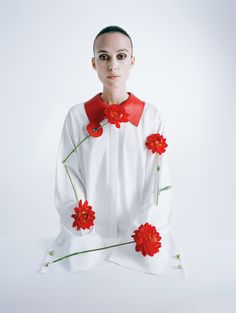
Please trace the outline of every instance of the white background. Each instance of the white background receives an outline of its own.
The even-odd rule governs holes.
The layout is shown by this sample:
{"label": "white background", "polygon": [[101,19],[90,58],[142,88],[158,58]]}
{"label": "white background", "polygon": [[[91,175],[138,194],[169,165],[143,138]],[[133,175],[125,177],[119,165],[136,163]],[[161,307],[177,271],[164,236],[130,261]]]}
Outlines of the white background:
{"label": "white background", "polygon": [[[235,226],[235,176],[236,172],[235,125],[235,69],[236,1],[186,0],[109,1],[35,0],[0,0],[0,40],[1,166],[1,195],[0,230],[2,249],[2,287],[5,301],[1,301],[2,312],[50,312],[46,305],[50,298],[48,294],[55,295],[55,303],[50,310],[61,312],[72,312],[73,307],[68,304],[70,292],[75,293],[73,284],[83,281],[84,290],[80,285],[78,290],[89,303],[90,296],[98,297],[98,290],[111,293],[113,270],[67,276],[58,284],[61,279],[52,275],[49,279],[34,273],[43,256],[48,244],[43,238],[53,239],[59,230],[59,222],[54,203],[54,181],[56,154],[63,122],[67,112],[72,105],[89,99],[102,90],[102,86],[91,64],[93,39],[100,30],[109,25],[117,25],[125,29],[133,40],[136,63],[127,82],[127,89],[143,100],[153,103],[160,108],[165,122],[168,145],[168,157],[175,200],[175,218],[174,229],[183,252],[189,277],[185,282],[158,277],[152,278],[148,275],[115,268],[113,277],[132,277],[133,283],[126,285],[125,297],[123,288],[114,291],[115,309],[101,307],[102,312],[139,312],[143,306],[135,301],[134,296],[128,297],[141,277],[150,288],[143,292],[147,312],[169,313],[216,312],[231,312],[236,277],[235,269],[232,265],[235,260],[236,233]],[[29,297],[23,302],[24,296],[17,289],[25,283],[19,278],[25,273],[28,280],[24,287]],[[58,301],[56,295],[61,285],[68,286]],[[34,294],[42,293],[42,298],[33,298],[32,307],[29,294],[33,290]],[[156,306],[157,295],[153,293],[152,288],[160,295],[162,306]],[[178,295],[181,289],[185,291],[188,300]],[[121,307],[124,298],[127,311]],[[88,290],[86,282],[89,278],[91,283]],[[80,302],[80,308],[86,309],[86,305]],[[100,289],[103,280],[108,284]],[[203,298],[203,290],[210,293]],[[15,290],[4,287],[15,285]],[[38,300],[41,304],[33,308]],[[106,292],[101,297],[107,299]]]}

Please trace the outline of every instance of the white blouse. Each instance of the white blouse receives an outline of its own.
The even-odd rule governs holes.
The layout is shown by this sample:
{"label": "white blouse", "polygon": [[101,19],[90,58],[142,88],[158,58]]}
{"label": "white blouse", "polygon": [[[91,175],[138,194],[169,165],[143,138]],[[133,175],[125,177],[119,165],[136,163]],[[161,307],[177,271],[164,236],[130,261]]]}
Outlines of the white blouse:
{"label": "white blouse", "polygon": [[[129,122],[121,123],[119,128],[109,123],[103,127],[103,134],[99,137],[89,137],[71,154],[66,163],[78,197],[83,203],[87,199],[96,215],[93,226],[89,229],[76,230],[72,225],[74,220],[71,216],[77,203],[73,189],[64,165],[62,162],[68,155],[88,134],[86,127],[89,121],[83,103],[78,103],[70,108],[65,118],[60,139],[57,155],[55,182],[55,205],[60,218],[60,232],[46,252],[40,272],[45,273],[52,271],[64,271],[75,272],[96,269],[116,264],[127,268],[152,274],[186,278],[186,274],[183,263],[183,259],[171,228],[174,216],[174,210],[172,190],[166,157],[168,150],[160,155],[149,150],[145,145],[146,137],[153,133],[159,133],[165,136],[163,123],[159,109],[153,104],[145,102],[143,112],[138,127]],[[153,256],[143,256],[141,252],[136,252],[134,243],[102,250],[80,254],[46,266],[45,264],[65,255],[80,251],[104,247],[133,240],[131,236],[134,230],[146,222],[155,226],[161,237],[161,249]],[[165,186],[171,186],[171,188],[160,192]]]}

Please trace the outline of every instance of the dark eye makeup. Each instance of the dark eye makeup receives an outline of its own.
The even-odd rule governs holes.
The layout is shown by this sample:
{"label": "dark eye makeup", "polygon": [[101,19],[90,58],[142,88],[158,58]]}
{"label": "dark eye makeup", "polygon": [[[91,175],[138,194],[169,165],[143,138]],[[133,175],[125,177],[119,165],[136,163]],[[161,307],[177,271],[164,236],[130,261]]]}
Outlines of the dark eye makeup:
{"label": "dark eye makeup", "polygon": [[[99,54],[99,59],[102,60],[108,60],[110,57],[109,56],[105,54],[101,54],[100,56]],[[120,60],[124,59],[128,56],[124,53],[121,53],[117,55],[117,58]]]}

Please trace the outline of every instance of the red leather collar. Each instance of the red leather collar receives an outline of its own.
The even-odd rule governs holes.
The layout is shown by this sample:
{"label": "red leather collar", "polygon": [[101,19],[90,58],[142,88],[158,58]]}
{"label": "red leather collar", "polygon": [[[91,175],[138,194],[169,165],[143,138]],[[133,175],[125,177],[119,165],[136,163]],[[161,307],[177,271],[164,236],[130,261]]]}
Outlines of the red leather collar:
{"label": "red leather collar", "polygon": [[[84,103],[84,107],[87,115],[90,122],[95,122],[100,123],[104,118],[104,110],[106,106],[108,106],[100,97],[101,93],[98,93],[92,98]],[[118,104],[124,106],[127,113],[129,113],[129,121],[136,126],[138,126],[140,119],[142,115],[145,103],[145,102],[138,99],[135,95],[130,92],[128,92],[129,96],[125,101],[120,104]]]}

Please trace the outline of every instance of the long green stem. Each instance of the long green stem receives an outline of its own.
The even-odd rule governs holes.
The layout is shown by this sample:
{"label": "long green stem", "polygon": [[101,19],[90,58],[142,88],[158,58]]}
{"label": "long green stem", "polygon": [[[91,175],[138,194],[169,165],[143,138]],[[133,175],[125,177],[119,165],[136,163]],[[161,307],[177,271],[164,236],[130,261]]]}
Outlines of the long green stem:
{"label": "long green stem", "polygon": [[129,241],[131,242],[122,243],[109,246],[100,248],[93,249],[81,251],[82,252],[76,252],[62,257],[55,260],[51,262],[47,262],[50,263],[51,263],[51,264],[62,260],[70,257],[73,256],[85,253],[90,252],[106,249],[107,249],[123,245],[127,245],[128,244],[136,242],[134,241]]}
{"label": "long green stem", "polygon": [[91,136],[92,135],[89,135],[87,136],[73,149],[69,154],[62,162],[65,163],[66,161],[72,153],[76,150],[78,146],[84,142],[87,138]]}
{"label": "long green stem", "polygon": [[[78,197],[76,191],[76,190],[70,175],[69,170],[68,170],[66,165],[64,164],[64,166],[68,175],[70,182],[72,186],[73,191],[75,195],[75,197],[77,201],[78,204],[79,201]],[[76,149],[81,143],[82,145],[82,141],[83,143],[87,138],[91,136],[92,135],[89,135],[87,136],[75,147],[63,161],[63,163],[67,162],[66,161],[69,157]],[[98,129],[102,127],[108,123],[107,121],[106,123],[105,123],[97,128]]]}
{"label": "long green stem", "polygon": [[73,183],[70,175],[66,165],[64,165],[65,168],[69,178],[71,184],[76,198],[77,202],[78,203],[79,203],[78,196],[77,195],[76,190]]}

